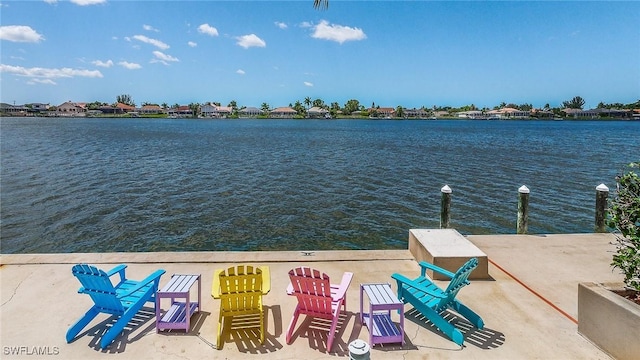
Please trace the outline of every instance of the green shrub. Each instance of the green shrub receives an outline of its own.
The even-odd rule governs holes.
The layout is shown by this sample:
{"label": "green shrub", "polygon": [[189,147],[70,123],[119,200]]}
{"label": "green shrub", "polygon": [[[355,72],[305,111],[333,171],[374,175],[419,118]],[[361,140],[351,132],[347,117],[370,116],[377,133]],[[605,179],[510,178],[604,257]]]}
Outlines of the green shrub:
{"label": "green shrub", "polygon": [[640,161],[629,164],[629,170],[616,177],[617,187],[615,197],[612,198],[609,204],[607,225],[614,229],[617,239],[616,248],[616,252],[613,256],[612,266],[619,269],[624,276],[624,282],[626,286],[640,292],[640,181],[640,177],[635,171],[635,169],[640,169]]}

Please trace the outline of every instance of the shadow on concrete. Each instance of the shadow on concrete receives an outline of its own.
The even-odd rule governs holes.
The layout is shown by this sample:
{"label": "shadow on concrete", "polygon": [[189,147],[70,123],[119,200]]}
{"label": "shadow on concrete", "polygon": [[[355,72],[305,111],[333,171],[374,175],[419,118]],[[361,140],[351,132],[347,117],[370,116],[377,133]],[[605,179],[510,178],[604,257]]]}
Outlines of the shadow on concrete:
{"label": "shadow on concrete", "polygon": [[[465,319],[455,314],[454,312],[448,310],[443,313],[443,317],[447,320],[463,333],[465,344],[470,344],[485,350],[498,348],[504,344],[506,340],[504,333],[489,328],[485,326],[484,329],[479,329]],[[411,321],[424,328],[446,339],[450,340],[447,336],[436,328],[434,324],[427,319],[419,312],[415,309],[411,309],[405,313],[405,319]]]}
{"label": "shadow on concrete", "polygon": [[[151,321],[155,316],[155,309],[148,307],[143,307],[127,325],[124,329],[105,350],[100,349],[100,341],[102,337],[116,322],[120,316],[110,316],[105,320],[95,325],[84,332],[79,334],[72,342],[74,342],[85,336],[92,337],[89,343],[89,347],[93,348],[94,350],[106,353],[121,353],[125,351],[127,345],[143,337],[152,332],[155,332],[155,321]],[[142,328],[149,323],[144,329]]]}

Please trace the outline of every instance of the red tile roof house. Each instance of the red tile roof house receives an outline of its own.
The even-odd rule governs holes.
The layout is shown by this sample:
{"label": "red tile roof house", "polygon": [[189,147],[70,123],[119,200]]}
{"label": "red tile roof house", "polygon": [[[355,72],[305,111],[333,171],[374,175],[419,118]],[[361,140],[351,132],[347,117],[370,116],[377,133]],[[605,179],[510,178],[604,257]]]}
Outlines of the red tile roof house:
{"label": "red tile roof house", "polygon": [[290,107],[280,107],[271,111],[270,114],[271,117],[286,118],[291,118],[297,115],[297,111],[293,109]]}

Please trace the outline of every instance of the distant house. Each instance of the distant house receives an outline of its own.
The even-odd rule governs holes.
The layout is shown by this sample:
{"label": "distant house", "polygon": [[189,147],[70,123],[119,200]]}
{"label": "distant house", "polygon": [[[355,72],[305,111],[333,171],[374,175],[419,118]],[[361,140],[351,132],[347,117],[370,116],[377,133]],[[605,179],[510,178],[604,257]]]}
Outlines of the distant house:
{"label": "distant house", "polygon": [[57,105],[55,116],[85,116],[87,110],[86,108],[86,104],[82,103],[76,103],[68,101],[58,106]]}
{"label": "distant house", "polygon": [[474,119],[479,119],[483,117],[483,111],[473,110],[471,111],[465,111],[457,113],[457,117],[459,118]]}
{"label": "distant house", "polygon": [[611,109],[601,108],[585,110],[579,109],[573,109],[567,108],[562,110],[566,115],[567,117],[580,118],[598,118],[602,117],[617,118],[633,118],[633,111],[625,109]]}
{"label": "distant house", "polygon": [[179,118],[187,117],[191,117],[193,116],[193,112],[189,106],[179,106],[176,108],[172,108],[168,110],[168,113],[169,117],[181,117]]}
{"label": "distant house", "polygon": [[115,106],[107,105],[103,105],[98,108],[101,114],[123,114],[123,109],[119,108]]}
{"label": "distant house", "polygon": [[158,105],[143,105],[139,110],[140,114],[151,115],[163,114],[163,109]]}
{"label": "distant house", "polygon": [[554,118],[554,114],[552,110],[536,109],[535,108],[531,110],[531,116],[536,118],[543,119],[547,119]]}
{"label": "distant house", "polygon": [[200,111],[201,109],[201,116],[206,117],[215,117],[216,113],[216,105],[210,104],[212,103],[208,103],[203,105],[202,105]]}
{"label": "distant house", "polygon": [[242,117],[247,117],[251,118],[252,117],[256,117],[262,115],[263,111],[255,107],[248,107],[238,111],[239,116]]}
{"label": "distant house", "polygon": [[30,109],[27,107],[23,105],[12,105],[7,103],[4,103],[0,104],[0,112],[13,116],[26,116]]}
{"label": "distant house", "polygon": [[230,116],[232,113],[232,107],[225,107],[219,106],[209,103],[201,106],[201,114],[203,117],[222,118]]}
{"label": "distant house", "polygon": [[329,111],[325,109],[318,107],[310,107],[312,108],[308,109],[307,114],[309,118],[325,118],[329,113]]}
{"label": "distant house", "polygon": [[513,108],[509,108],[505,107],[497,110],[492,110],[486,113],[490,117],[488,118],[508,119],[529,118],[531,115],[530,111],[526,111]]}
{"label": "distant house", "polygon": [[133,106],[126,104],[122,103],[118,103],[114,106],[117,108],[122,110],[120,111],[123,113],[135,112],[136,110],[137,109]]}
{"label": "distant house", "polygon": [[27,104],[31,109],[32,111],[37,112],[43,112],[48,110],[50,106],[49,104],[39,103],[30,103],[32,104]]}
{"label": "distant house", "polygon": [[429,117],[429,112],[423,108],[418,109],[414,108],[412,109],[404,109],[404,116],[408,118],[416,118],[420,119]]}
{"label": "distant house", "polygon": [[376,116],[377,113],[377,117],[382,118],[389,118],[394,117],[396,112],[394,108],[388,107],[378,107],[376,108],[370,108],[369,107],[368,112],[370,116]]}
{"label": "distant house", "polygon": [[285,118],[289,118],[293,117],[297,115],[297,111],[293,109],[290,107],[278,107],[270,112],[270,116],[273,117]]}

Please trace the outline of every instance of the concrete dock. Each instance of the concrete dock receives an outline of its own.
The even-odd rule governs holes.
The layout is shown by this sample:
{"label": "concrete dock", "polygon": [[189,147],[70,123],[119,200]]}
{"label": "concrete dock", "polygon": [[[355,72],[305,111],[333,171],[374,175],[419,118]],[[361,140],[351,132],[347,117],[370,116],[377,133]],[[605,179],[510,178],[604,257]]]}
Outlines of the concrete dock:
{"label": "concrete dock", "polygon": [[[355,339],[369,340],[368,330],[359,323],[359,284],[374,282],[389,282],[394,290],[396,285],[389,276],[396,271],[412,278],[419,274],[419,267],[409,250],[278,252],[199,252],[0,255],[1,306],[0,311],[1,359],[98,359],[102,358],[139,359],[302,359],[349,358],[348,344]],[[459,293],[458,298],[483,318],[486,327],[482,330],[473,328],[462,318],[455,318],[456,325],[465,335],[464,347],[459,347],[425,322],[409,305],[405,305],[405,344],[377,345],[371,349],[371,359],[608,359],[608,355],[577,333],[577,295],[579,282],[600,282],[621,281],[622,277],[610,267],[614,237],[609,234],[557,234],[553,235],[473,235],[466,237],[488,256],[490,279],[473,281]],[[154,315],[151,307],[145,309],[107,350],[99,350],[99,339],[109,323],[108,316],[100,315],[70,344],[65,341],[66,330],[92,306],[90,297],[77,293],[80,284],[70,271],[75,263],[90,263],[106,271],[120,263],[128,264],[127,277],[140,280],[158,268],[166,270],[160,282],[161,287],[176,273],[202,274],[202,311],[193,315],[191,330],[187,332],[178,330],[156,333]],[[264,344],[260,345],[255,331],[243,329],[230,329],[222,350],[215,350],[219,303],[210,296],[213,270],[237,264],[269,265],[271,274],[271,291],[265,298],[267,332]],[[284,338],[297,300],[286,295],[289,269],[302,265],[311,266],[325,272],[337,283],[345,270],[355,273],[347,296],[347,310],[340,322],[332,351],[325,351],[327,334],[302,316],[289,346]]]}

